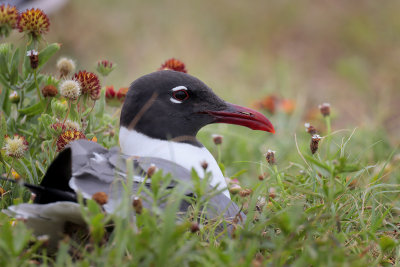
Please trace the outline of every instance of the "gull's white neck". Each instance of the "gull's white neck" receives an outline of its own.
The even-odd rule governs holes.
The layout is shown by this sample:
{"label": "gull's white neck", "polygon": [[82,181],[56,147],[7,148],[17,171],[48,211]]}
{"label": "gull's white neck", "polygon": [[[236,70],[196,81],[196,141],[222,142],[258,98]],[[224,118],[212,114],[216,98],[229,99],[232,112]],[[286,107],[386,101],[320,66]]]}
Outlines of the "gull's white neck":
{"label": "gull's white neck", "polygon": [[[212,187],[218,185],[218,189],[228,188],[224,177],[216,161],[210,152],[204,147],[197,147],[189,144],[162,140],[149,137],[134,130],[130,130],[121,126],[119,136],[119,141],[122,152],[127,155],[149,157],[156,157],[172,161],[189,170],[190,171],[193,167],[201,178],[205,173],[200,164],[205,161],[208,165],[207,171],[212,172],[211,183]],[[223,192],[227,197],[231,197],[227,189]]]}

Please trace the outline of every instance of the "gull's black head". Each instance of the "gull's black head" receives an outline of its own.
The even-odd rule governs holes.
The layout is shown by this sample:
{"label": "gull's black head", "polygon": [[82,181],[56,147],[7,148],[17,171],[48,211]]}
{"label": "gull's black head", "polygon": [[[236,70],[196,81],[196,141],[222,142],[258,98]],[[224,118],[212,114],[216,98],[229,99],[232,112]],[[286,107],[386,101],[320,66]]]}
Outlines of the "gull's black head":
{"label": "gull's black head", "polygon": [[185,138],[193,138],[194,141],[197,133],[203,126],[211,123],[222,122],[246,126],[253,129],[274,132],[272,124],[261,114],[253,110],[237,106],[226,102],[213,93],[213,92],[208,86],[198,79],[185,73],[167,70],[161,70],[141,77],[132,83],[128,92],[121,112],[120,125],[129,129],[133,129],[150,137],[164,140],[175,139],[178,141],[186,141]]}

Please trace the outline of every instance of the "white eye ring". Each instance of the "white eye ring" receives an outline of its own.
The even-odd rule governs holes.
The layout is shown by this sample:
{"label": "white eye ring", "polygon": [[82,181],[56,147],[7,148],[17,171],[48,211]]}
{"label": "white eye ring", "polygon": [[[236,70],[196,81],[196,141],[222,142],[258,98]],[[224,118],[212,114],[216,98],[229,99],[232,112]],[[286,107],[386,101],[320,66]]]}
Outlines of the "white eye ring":
{"label": "white eye ring", "polygon": [[[183,90],[187,90],[185,91],[189,90],[184,86],[176,86],[178,87],[174,87],[174,88],[170,90],[173,92]],[[173,103],[180,104],[183,102],[181,101],[180,101],[172,97],[171,96],[170,101]]]}

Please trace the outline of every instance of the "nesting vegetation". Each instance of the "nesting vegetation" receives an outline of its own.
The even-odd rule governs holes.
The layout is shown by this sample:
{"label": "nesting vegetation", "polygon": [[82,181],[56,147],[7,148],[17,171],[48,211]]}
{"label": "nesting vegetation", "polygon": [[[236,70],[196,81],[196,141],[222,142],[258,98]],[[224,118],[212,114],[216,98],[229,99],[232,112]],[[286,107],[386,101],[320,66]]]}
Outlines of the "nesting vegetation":
{"label": "nesting vegetation", "polygon": [[[373,266],[400,265],[399,235],[400,151],[392,146],[384,132],[373,129],[335,129],[330,123],[335,120],[335,102],[321,104],[320,110],[311,117],[302,116],[318,107],[306,107],[306,111],[299,110],[294,100],[268,94],[264,99],[254,99],[258,109],[269,115],[277,130],[273,137],[251,132],[247,129],[214,126],[202,131],[199,137],[215,156],[227,180],[232,199],[248,217],[242,218],[239,214],[229,222],[234,226],[218,232],[217,227],[224,220],[222,216],[207,222],[204,208],[215,191],[204,194],[204,182],[196,173],[192,174],[195,186],[194,190],[200,201],[192,200],[192,207],[176,221],[180,200],[187,197],[176,189],[166,197],[171,178],[151,166],[147,172],[156,189],[147,194],[157,205],[145,209],[141,197],[130,199],[127,192],[123,192],[124,208],[135,210],[136,220],[131,220],[115,215],[106,214],[102,207],[110,200],[104,192],[99,192],[84,203],[80,203],[82,215],[88,226],[82,238],[77,239],[66,233],[55,251],[48,251],[48,236],[34,236],[22,220],[0,213],[0,266],[57,265],[100,266],[259,266]],[[51,30],[49,18],[43,11],[36,9],[20,12],[14,7],[2,4],[0,8],[0,35],[7,36],[13,31],[19,30],[26,43],[20,46],[6,42],[0,44],[0,77],[0,176],[39,185],[47,168],[57,154],[70,142],[77,139],[89,139],[109,148],[118,145],[118,114],[129,87],[114,90],[114,86],[101,86],[102,80],[118,67],[109,60],[100,59],[90,71],[75,72],[75,61],[65,57],[60,58],[50,72],[41,71],[50,59],[57,56],[61,46],[57,43],[45,43],[42,36]],[[33,201],[30,192],[16,184],[0,180],[0,210],[12,205]],[[187,72],[186,64],[175,59],[169,59],[158,68]],[[203,162],[203,170],[207,173],[208,163]],[[164,210],[159,209],[159,204],[166,204]]]}

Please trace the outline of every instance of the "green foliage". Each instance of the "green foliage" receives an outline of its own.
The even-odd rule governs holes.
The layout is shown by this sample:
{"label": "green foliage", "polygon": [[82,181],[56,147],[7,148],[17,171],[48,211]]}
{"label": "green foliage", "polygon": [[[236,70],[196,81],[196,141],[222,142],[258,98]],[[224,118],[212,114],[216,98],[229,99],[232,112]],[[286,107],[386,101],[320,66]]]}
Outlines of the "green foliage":
{"label": "green foliage", "polygon": [[[76,240],[69,238],[63,239],[55,253],[48,251],[45,242],[33,236],[31,230],[22,222],[0,213],[0,266],[30,266],[36,261],[44,265],[69,266],[239,266],[375,266],[389,264],[398,265],[400,261],[398,237],[400,180],[398,149],[393,147],[384,131],[364,128],[356,131],[347,130],[330,132],[330,120],[320,120],[322,140],[317,153],[312,155],[310,151],[310,136],[304,132],[301,111],[290,114],[278,112],[270,118],[278,130],[275,136],[226,125],[211,126],[200,133],[199,137],[218,160],[218,164],[227,177],[237,179],[242,189],[251,189],[252,193],[232,195],[232,199],[247,215],[247,219],[234,218],[234,225],[221,230],[219,226],[226,223],[221,216],[207,222],[205,211],[209,201],[218,191],[208,189],[208,178],[201,179],[197,172],[192,172],[193,189],[197,201],[184,195],[187,185],[180,185],[173,189],[168,188],[173,178],[158,171],[152,177],[152,191],[143,186],[139,189],[152,205],[141,212],[134,211],[131,198],[132,170],[128,168],[119,214],[109,215],[93,200],[80,201],[82,216],[88,227],[84,237]],[[101,92],[100,99],[94,102],[83,96],[76,101],[69,101],[58,95],[50,99],[41,97],[41,89],[47,85],[60,86],[59,73],[42,74],[42,70],[60,49],[60,44],[46,44],[27,40],[27,46],[16,47],[5,42],[0,47],[0,75],[0,148],[4,147],[4,135],[23,134],[29,143],[29,149],[22,159],[14,159],[5,155],[3,148],[0,153],[0,175],[17,178],[13,170],[29,183],[39,184],[47,167],[57,153],[57,140],[63,131],[62,127],[52,127],[56,124],[76,123],[87,138],[96,137],[98,142],[106,147],[117,146],[118,110],[107,105],[105,90]],[[370,86],[365,80],[366,73],[360,60],[350,58],[337,62],[337,71],[362,89]],[[17,185],[1,181],[0,187],[5,192],[1,195],[0,210],[12,205],[29,201],[30,193]],[[39,64],[37,70],[33,70],[26,52],[33,49],[39,50]],[[262,154],[270,148],[276,151],[277,164],[269,165]],[[210,135],[213,130],[225,136],[220,146],[213,145]],[[182,198],[192,204],[187,213],[177,215]],[[15,90],[21,97],[19,103],[12,103],[8,97]],[[288,74],[280,72],[278,84],[285,88]],[[193,231],[193,224],[199,224],[199,230]]]}

